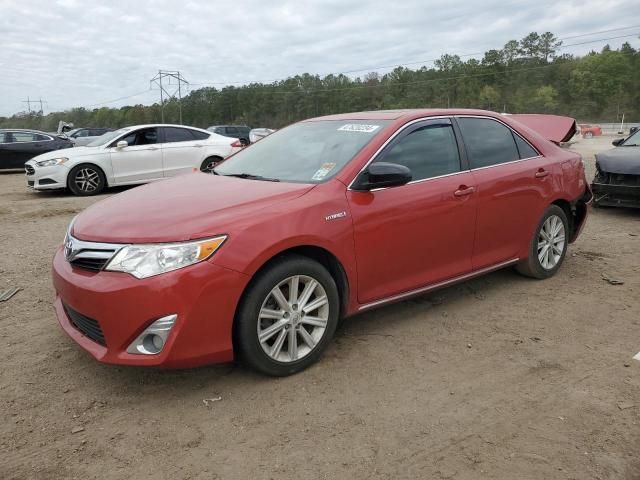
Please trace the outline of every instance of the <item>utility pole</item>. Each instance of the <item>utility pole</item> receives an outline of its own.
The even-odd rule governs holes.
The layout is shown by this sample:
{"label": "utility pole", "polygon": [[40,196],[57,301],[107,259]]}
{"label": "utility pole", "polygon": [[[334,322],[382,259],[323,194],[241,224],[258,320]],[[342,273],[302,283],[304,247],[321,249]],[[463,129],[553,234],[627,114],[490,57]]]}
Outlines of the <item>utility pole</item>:
{"label": "utility pole", "polygon": [[[173,71],[159,70],[157,75],[154,76],[150,81],[150,86],[157,85],[160,91],[161,115],[162,123],[164,123],[164,108],[165,94],[168,100],[178,98],[179,116],[179,123],[182,124],[182,111],[181,107],[182,93],[182,84],[188,85],[188,82],[184,78],[179,71]],[[163,79],[169,79],[164,84]],[[172,85],[172,79],[174,80]]]}

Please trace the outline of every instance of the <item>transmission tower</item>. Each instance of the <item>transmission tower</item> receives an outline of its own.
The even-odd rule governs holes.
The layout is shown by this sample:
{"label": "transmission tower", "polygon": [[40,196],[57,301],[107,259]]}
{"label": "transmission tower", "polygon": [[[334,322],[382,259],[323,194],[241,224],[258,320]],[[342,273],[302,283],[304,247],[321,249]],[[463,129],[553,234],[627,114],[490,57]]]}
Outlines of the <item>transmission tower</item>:
{"label": "transmission tower", "polygon": [[181,94],[183,86],[188,85],[188,83],[184,78],[179,71],[173,71],[159,70],[157,75],[154,76],[150,81],[150,86],[156,85],[159,87],[160,95],[161,113],[162,123],[164,123],[164,103],[165,99],[178,98],[179,114],[179,123],[182,124]]}
{"label": "transmission tower", "polygon": [[35,105],[40,104],[40,109],[38,113],[43,116],[43,103],[48,103],[45,101],[43,101],[40,97],[39,100],[30,100],[30,97],[28,97],[27,100],[22,101],[22,103],[26,103],[28,108],[29,115],[31,115],[32,111],[31,106],[32,102]]}

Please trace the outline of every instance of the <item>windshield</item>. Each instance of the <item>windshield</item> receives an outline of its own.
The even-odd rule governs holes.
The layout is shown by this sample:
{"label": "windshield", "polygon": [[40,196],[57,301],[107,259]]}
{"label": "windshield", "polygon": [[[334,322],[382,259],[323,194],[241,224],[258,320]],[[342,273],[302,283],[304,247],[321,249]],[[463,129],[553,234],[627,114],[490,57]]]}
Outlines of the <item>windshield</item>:
{"label": "windshield", "polygon": [[640,146],[640,130],[637,130],[636,132],[624,141],[622,145],[625,146]]}
{"label": "windshield", "polygon": [[307,183],[319,183],[332,177],[338,172],[366,145],[378,134],[389,121],[373,120],[327,120],[297,123],[270,135],[234,155],[215,169],[215,173],[222,175],[243,175],[247,177],[261,177],[283,181]]}
{"label": "windshield", "polygon": [[121,129],[105,133],[86,145],[88,147],[95,147],[102,146],[108,143],[119,136],[131,130],[130,128],[123,128]]}

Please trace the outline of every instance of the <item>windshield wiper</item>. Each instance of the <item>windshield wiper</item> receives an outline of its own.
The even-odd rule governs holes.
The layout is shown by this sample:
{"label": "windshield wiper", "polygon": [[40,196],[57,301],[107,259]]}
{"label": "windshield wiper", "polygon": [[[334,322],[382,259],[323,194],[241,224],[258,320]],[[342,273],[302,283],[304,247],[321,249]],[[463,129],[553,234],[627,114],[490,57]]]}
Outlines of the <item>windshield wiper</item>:
{"label": "windshield wiper", "polygon": [[246,179],[266,181],[275,182],[280,182],[280,180],[275,178],[263,177],[265,176],[251,174],[247,173],[233,173],[231,174],[222,174],[220,175]]}

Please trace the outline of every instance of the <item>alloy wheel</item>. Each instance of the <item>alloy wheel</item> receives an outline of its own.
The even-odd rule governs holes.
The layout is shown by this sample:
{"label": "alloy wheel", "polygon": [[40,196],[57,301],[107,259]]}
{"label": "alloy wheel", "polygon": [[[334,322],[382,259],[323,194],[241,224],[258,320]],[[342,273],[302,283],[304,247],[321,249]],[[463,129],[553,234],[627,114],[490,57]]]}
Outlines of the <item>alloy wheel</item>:
{"label": "alloy wheel", "polygon": [[565,228],[562,219],[556,215],[550,215],[543,224],[539,232],[538,237],[537,253],[540,264],[544,269],[549,270],[553,269],[561,259],[566,247],[566,241]]}
{"label": "alloy wheel", "polygon": [[97,171],[91,168],[81,168],[77,173],[74,179],[74,182],[78,189],[84,192],[91,192],[96,190],[100,185],[100,177]]}
{"label": "alloy wheel", "polygon": [[285,279],[273,288],[262,303],[257,324],[257,333],[259,342],[264,352],[272,359],[279,362],[287,363],[294,362],[303,358],[312,352],[320,342],[326,330],[329,318],[329,302],[327,294],[323,286],[314,278],[304,275],[295,275]]}
{"label": "alloy wheel", "polygon": [[218,160],[209,160],[211,161],[206,161],[206,163],[201,167],[201,171],[205,173],[213,174],[214,168],[221,162]]}

